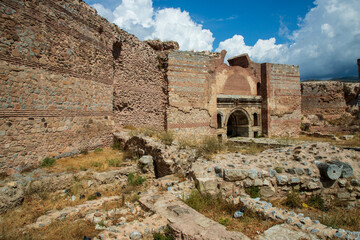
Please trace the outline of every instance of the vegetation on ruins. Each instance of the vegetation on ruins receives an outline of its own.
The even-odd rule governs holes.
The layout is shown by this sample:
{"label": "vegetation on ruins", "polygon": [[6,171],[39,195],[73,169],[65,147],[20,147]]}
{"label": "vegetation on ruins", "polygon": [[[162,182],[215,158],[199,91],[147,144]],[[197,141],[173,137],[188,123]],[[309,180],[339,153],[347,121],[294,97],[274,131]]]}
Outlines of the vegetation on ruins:
{"label": "vegetation on ruins", "polygon": [[171,234],[171,230],[168,226],[161,232],[155,232],[153,235],[153,239],[156,240],[173,240],[173,238]]}
{"label": "vegetation on ruins", "polygon": [[97,148],[93,151],[96,153],[102,152],[104,150],[101,148]]}
{"label": "vegetation on ruins", "polygon": [[129,173],[127,180],[128,178],[128,184],[131,186],[139,186],[143,184],[146,180],[147,179],[143,176],[134,175],[133,173]]}
{"label": "vegetation on ruins", "polygon": [[252,198],[256,198],[260,197],[260,187],[256,186],[253,186],[245,188],[245,192]]}
{"label": "vegetation on ruins", "polygon": [[289,191],[284,201],[283,202],[284,205],[290,208],[302,208],[302,200],[301,202],[299,191],[292,189],[293,190]]}
{"label": "vegetation on ruins", "polygon": [[55,163],[56,159],[54,158],[45,157],[47,158],[43,159],[42,164],[41,162],[41,167],[49,167],[53,165]]}
{"label": "vegetation on ruins", "polygon": [[[257,235],[260,232],[262,232],[276,224],[276,222],[272,220],[266,220],[261,214],[254,211],[250,209],[246,208],[241,204],[234,205],[226,201],[220,194],[218,195],[203,194],[195,190],[190,195],[184,202],[191,207],[205,216],[226,226],[228,230],[235,231],[239,231],[250,237]],[[244,215],[240,218],[233,218],[234,212],[244,208]]]}
{"label": "vegetation on ruins", "polygon": [[166,145],[171,145],[175,138],[174,135],[174,133],[170,131],[161,131],[161,132],[157,134],[157,136],[162,143]]}
{"label": "vegetation on ruins", "polygon": [[316,208],[320,210],[325,210],[325,203],[321,195],[319,194],[313,194],[315,195],[311,195],[310,198],[307,202],[308,205],[312,207]]}
{"label": "vegetation on ruins", "polygon": [[218,138],[211,136],[205,136],[198,146],[197,147],[197,154],[198,156],[202,156],[206,158],[211,158],[211,155],[218,153],[224,150],[225,150],[225,145],[221,142],[218,139]]}

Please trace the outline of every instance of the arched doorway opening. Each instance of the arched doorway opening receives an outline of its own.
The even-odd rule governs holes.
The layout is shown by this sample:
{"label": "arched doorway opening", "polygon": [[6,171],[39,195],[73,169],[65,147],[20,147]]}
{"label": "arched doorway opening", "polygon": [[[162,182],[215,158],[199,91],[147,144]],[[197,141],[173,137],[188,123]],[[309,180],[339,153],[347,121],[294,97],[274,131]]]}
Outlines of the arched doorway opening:
{"label": "arched doorway opening", "polygon": [[240,110],[235,110],[229,117],[227,124],[227,136],[230,137],[249,137],[249,121],[248,117],[244,111]]}
{"label": "arched doorway opening", "polygon": [[259,83],[257,83],[257,95],[260,96],[261,96],[261,84]]}
{"label": "arched doorway opening", "polygon": [[218,129],[222,128],[222,117],[220,113],[218,113],[217,116],[217,127]]}
{"label": "arched doorway opening", "polygon": [[253,114],[254,122],[254,126],[259,126],[259,123],[258,114],[256,113]]}

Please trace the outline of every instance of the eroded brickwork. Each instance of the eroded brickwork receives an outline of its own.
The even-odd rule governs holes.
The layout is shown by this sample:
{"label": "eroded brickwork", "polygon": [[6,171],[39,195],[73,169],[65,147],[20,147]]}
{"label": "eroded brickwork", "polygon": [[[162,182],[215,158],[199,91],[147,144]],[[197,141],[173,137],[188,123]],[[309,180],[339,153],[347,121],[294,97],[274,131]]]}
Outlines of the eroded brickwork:
{"label": "eroded brickwork", "polygon": [[262,96],[264,101],[262,115],[263,116],[262,121],[264,132],[270,136],[293,136],[298,134],[300,130],[301,116],[301,102],[300,79],[298,66],[266,63],[267,64],[262,64]]}
{"label": "eroded brickwork", "polygon": [[123,31],[121,45],[121,53],[119,57],[116,61],[114,77],[114,114],[116,130],[120,130],[122,126],[129,125],[147,127],[154,127],[160,129],[164,129],[166,125],[167,87],[167,83],[164,77],[158,57],[156,53],[146,42],[142,42],[135,37]]}
{"label": "eroded brickwork", "polygon": [[0,150],[1,170],[10,172],[19,171],[25,168],[37,165],[43,158],[51,156],[64,156],[78,152],[82,149],[111,144],[113,123],[112,116],[112,74],[113,68],[112,41],[109,30],[105,31],[104,26],[108,23],[97,15],[84,3],[75,1],[71,3],[60,1],[27,1],[5,0],[0,3],[2,29],[1,34],[0,61],[1,80],[0,125]]}
{"label": "eroded brickwork", "polygon": [[185,134],[196,134],[200,135],[215,134],[216,128],[216,90],[215,79],[213,75],[216,62],[220,60],[220,55],[215,53],[201,53],[177,51],[171,51],[168,55],[168,73],[167,71],[169,86],[168,85],[169,97],[169,106],[167,110],[167,125],[168,129],[173,130],[178,133]]}
{"label": "eroded brickwork", "polygon": [[15,172],[31,166],[35,166],[47,156],[61,157],[76,153],[85,148],[89,149],[111,144],[114,126],[133,125],[137,126],[150,125],[165,128],[166,83],[158,66],[158,60],[154,51],[146,44],[97,15],[96,11],[80,0],[64,1],[31,0],[27,1],[5,0],[0,3],[1,18],[0,53],[1,94],[0,99],[0,165],[1,171]]}
{"label": "eroded brickwork", "polygon": [[301,83],[302,97],[302,113],[304,116],[309,115],[319,115],[323,119],[328,120],[332,120],[337,119],[343,116],[347,112],[355,116],[359,115],[358,114],[358,107],[357,103],[360,90],[360,83],[346,83],[331,81],[317,81],[315,82],[305,82]]}

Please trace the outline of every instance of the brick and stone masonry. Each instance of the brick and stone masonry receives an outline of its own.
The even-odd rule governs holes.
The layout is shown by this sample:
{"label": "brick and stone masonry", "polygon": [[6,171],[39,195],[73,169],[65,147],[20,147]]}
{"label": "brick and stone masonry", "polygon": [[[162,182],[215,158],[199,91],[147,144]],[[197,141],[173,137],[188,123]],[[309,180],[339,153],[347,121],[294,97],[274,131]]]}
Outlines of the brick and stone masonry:
{"label": "brick and stone masonry", "polygon": [[97,15],[96,11],[81,1],[48,1],[43,0],[35,1],[3,0],[0,4],[2,31],[0,41],[0,171],[19,172],[32,166],[37,166],[44,157],[59,157],[75,154],[84,149],[88,149],[111,144],[115,123],[118,127],[128,124],[137,126],[150,124],[165,128],[166,84],[159,69],[155,52],[146,44]]}
{"label": "brick and stone masonry", "polygon": [[[3,0],[0,4],[2,30],[0,34],[0,172],[20,172],[29,167],[35,167],[46,157],[62,157],[78,153],[84,149],[90,149],[111,144],[113,132],[120,131],[124,125],[141,126],[172,130],[180,134],[199,135],[216,134],[217,120],[217,96],[219,88],[215,75],[221,70],[225,53],[195,52],[176,51],[177,44],[172,42],[167,45],[155,42],[143,42],[97,15],[96,11],[80,0],[67,1],[61,0]],[[253,80],[246,87],[234,76],[221,88],[222,94],[249,95],[263,98],[262,116],[266,111],[266,115],[262,120],[263,126],[269,135],[296,134],[300,119],[299,110],[299,75],[297,67],[284,65],[267,64],[259,65],[248,60],[250,66],[238,66],[234,73],[243,73],[244,79],[250,76]],[[261,93],[258,92],[258,84],[261,77]],[[165,54],[157,52],[166,50]]]}
{"label": "brick and stone masonry", "polygon": [[263,130],[269,137],[274,136],[294,136],[299,134],[301,121],[301,100],[300,77],[298,66],[278,64],[265,63],[261,65],[262,93],[263,102],[262,113],[262,120]]}
{"label": "brick and stone masonry", "polygon": [[221,59],[220,53],[209,53],[205,52],[201,53],[178,51],[173,51],[168,54],[168,68],[167,74],[169,85],[168,84],[169,98],[169,106],[167,109],[167,128],[181,134],[189,134],[204,135],[215,134],[216,130],[216,88],[214,74],[215,67]]}

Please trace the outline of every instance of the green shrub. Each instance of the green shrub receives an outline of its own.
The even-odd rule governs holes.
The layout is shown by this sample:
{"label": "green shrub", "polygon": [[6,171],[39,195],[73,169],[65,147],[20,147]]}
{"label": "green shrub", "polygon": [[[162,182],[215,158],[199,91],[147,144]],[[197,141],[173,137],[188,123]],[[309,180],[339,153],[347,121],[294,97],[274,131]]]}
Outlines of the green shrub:
{"label": "green shrub", "polygon": [[146,178],[142,176],[136,176],[132,173],[129,173],[128,178],[128,184],[132,186],[139,186],[144,182],[146,181]]}
{"label": "green shrub", "polygon": [[109,166],[112,167],[120,167],[122,162],[122,160],[120,159],[111,159],[107,160]]}
{"label": "green shrub", "polygon": [[143,129],[142,130],[143,134],[148,137],[154,137],[157,133],[159,131],[153,128],[145,128]]}
{"label": "green shrub", "polygon": [[317,195],[312,195],[308,201],[308,205],[321,210],[324,210],[325,206],[324,201],[320,194],[315,194]]}
{"label": "green shrub", "polygon": [[114,137],[113,142],[112,149],[117,150],[118,150],[122,151],[123,149],[123,145],[120,139]]}
{"label": "green shrub", "polygon": [[128,149],[124,151],[122,156],[122,160],[128,160],[128,159],[132,160],[136,160],[140,159],[140,157],[139,153],[131,149]]}
{"label": "green shrub", "polygon": [[173,238],[171,234],[171,229],[168,227],[166,227],[163,232],[155,232],[153,235],[153,239],[156,240],[173,240]]}
{"label": "green shrub", "polygon": [[160,133],[157,136],[163,144],[167,145],[171,145],[174,140],[174,134],[170,131],[164,131]]}
{"label": "green shrub", "polygon": [[43,159],[42,164],[41,162],[41,167],[49,167],[53,165],[55,163],[56,159],[54,158],[45,157],[47,158]]}
{"label": "green shrub", "polygon": [[257,186],[253,186],[245,188],[245,192],[249,195],[250,195],[251,198],[256,198],[260,197],[260,188]]}
{"label": "green shrub", "polygon": [[93,151],[96,153],[102,152],[104,150],[101,148],[97,148]]}
{"label": "green shrub", "polygon": [[185,203],[192,208],[199,212],[210,211],[210,210],[218,212],[218,213],[225,212],[229,213],[231,216],[238,209],[237,206],[227,202],[222,198],[221,194],[214,195],[214,196],[208,193],[204,194],[200,193],[199,191],[195,190],[190,194],[188,198],[184,200]]}
{"label": "green shrub", "polygon": [[275,171],[278,173],[282,173],[284,169],[281,167],[275,167]]}
{"label": "green shrub", "polygon": [[289,192],[284,202],[285,205],[290,208],[302,208],[302,203],[300,197],[299,192],[295,190],[291,190],[293,191]]}
{"label": "green shrub", "polygon": [[221,224],[225,226],[228,226],[230,222],[230,219],[228,218],[221,218],[219,222]]}

